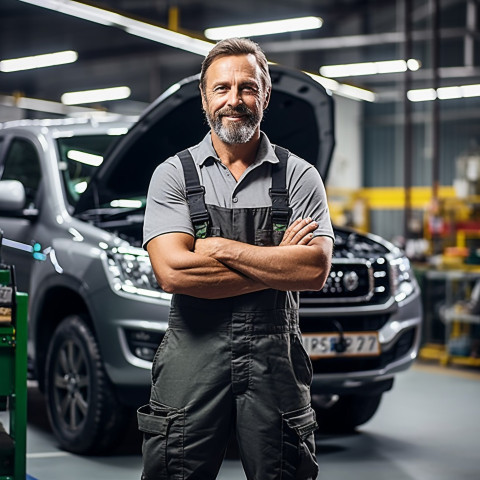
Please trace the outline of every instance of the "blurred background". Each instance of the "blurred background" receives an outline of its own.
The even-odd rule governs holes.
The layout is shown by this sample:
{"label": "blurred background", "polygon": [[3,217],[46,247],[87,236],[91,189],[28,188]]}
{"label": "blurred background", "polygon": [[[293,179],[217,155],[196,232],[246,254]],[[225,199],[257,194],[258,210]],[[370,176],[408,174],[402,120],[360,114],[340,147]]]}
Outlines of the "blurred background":
{"label": "blurred background", "polygon": [[[30,119],[96,118],[135,121],[156,98],[176,83],[199,72],[201,61],[216,40],[232,36],[249,36],[261,46],[270,62],[306,72],[326,89],[334,102],[335,149],[326,184],[333,224],[376,235],[400,248],[412,265],[423,313],[417,363],[399,382],[396,395],[362,431],[347,436],[318,438],[319,459],[325,466],[325,478],[346,478],[354,471],[355,478],[439,480],[480,478],[480,461],[474,453],[480,432],[480,417],[476,403],[480,394],[480,41],[480,1],[476,0],[245,0],[236,2],[184,0],[0,0],[0,125]],[[42,396],[33,382],[29,395],[30,436],[28,472],[40,480],[63,478],[135,478],[140,465],[139,440],[133,424],[129,439],[117,457],[80,458],[58,449],[44,414]],[[228,460],[222,470],[223,479],[242,478],[239,460]],[[81,473],[65,473],[70,464]],[[56,457],[57,469],[47,459]]]}

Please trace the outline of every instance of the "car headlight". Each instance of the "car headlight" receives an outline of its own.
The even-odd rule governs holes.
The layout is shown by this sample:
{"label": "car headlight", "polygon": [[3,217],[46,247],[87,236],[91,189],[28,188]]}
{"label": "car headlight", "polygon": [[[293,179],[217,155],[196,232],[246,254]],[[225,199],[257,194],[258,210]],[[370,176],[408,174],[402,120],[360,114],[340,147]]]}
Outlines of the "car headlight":
{"label": "car headlight", "polygon": [[153,298],[170,299],[172,295],[162,290],[158,285],[148,255],[143,249],[134,247],[116,247],[107,252],[107,268],[114,290],[133,294],[137,294]]}
{"label": "car headlight", "polygon": [[394,295],[397,302],[399,302],[405,299],[415,291],[415,287],[416,281],[411,268],[409,258],[405,257],[400,257],[390,261],[392,276],[392,283]]}

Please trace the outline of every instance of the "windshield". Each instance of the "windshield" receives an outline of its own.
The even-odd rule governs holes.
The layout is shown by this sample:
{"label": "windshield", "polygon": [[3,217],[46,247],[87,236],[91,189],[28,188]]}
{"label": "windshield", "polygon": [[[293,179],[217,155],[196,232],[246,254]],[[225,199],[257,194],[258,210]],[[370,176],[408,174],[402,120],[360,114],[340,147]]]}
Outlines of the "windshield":
{"label": "windshield", "polygon": [[105,134],[98,134],[94,135],[89,135],[75,136],[63,138],[56,138],[59,154],[59,168],[62,174],[68,201],[74,207],[85,190],[96,169],[103,163],[103,156],[114,140],[119,137]]}

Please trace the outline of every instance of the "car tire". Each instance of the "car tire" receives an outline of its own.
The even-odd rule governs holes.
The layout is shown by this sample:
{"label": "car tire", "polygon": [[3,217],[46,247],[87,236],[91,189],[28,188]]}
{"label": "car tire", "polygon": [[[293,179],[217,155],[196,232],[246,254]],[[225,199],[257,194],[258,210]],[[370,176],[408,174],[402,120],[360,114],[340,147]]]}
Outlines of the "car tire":
{"label": "car tire", "polygon": [[379,406],[383,394],[376,395],[350,395],[340,396],[337,401],[330,406],[321,406],[313,404],[317,417],[317,422],[319,426],[319,432],[331,434],[344,433],[350,433],[354,431],[356,427],[365,423],[373,417]]}
{"label": "car tire", "polygon": [[46,387],[45,391],[48,416],[54,433],[62,448],[71,452],[82,454],[99,454],[111,450],[119,443],[131,415],[127,408],[119,404],[104,369],[97,341],[84,318],[77,315],[70,315],[63,320],[56,329],[49,345],[45,370]]}

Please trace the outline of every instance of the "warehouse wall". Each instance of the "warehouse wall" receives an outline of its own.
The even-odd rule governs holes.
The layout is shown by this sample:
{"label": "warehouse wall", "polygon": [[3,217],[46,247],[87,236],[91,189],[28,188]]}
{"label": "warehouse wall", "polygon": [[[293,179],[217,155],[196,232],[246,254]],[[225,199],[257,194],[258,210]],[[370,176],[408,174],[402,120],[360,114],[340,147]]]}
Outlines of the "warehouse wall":
{"label": "warehouse wall", "polygon": [[[402,104],[386,103],[388,104],[365,104],[365,116],[363,126],[363,186],[368,187],[391,187],[404,185],[404,134]],[[440,100],[440,133],[439,144],[440,166],[440,185],[452,186],[456,175],[456,158],[480,148],[480,100],[476,98],[466,98],[457,100]],[[432,102],[413,103],[413,141],[412,182],[413,186],[432,186]],[[370,213],[370,228],[373,232],[388,238],[393,238],[403,233],[403,210],[377,210]]]}

